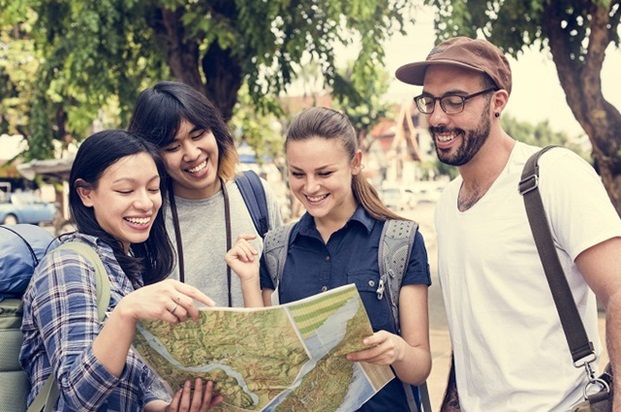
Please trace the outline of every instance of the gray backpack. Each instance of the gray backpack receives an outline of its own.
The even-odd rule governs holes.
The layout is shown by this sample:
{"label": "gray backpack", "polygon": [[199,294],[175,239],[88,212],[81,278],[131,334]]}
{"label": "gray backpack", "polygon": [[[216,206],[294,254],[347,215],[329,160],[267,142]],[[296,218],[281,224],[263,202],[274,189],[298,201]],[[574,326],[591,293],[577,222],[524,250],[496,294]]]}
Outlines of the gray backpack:
{"label": "gray backpack", "polygon": [[[380,239],[378,254],[380,281],[377,293],[380,301],[385,295],[390,304],[394,325],[400,334],[399,311],[399,293],[418,227],[418,223],[411,221],[390,219],[385,222]],[[274,285],[276,293],[284,272],[284,266],[287,258],[290,235],[295,223],[278,227],[269,231],[264,239],[263,252],[267,268]],[[427,412],[431,410],[427,386],[424,382],[419,388],[423,410]],[[411,411],[418,411],[411,392],[409,384],[403,384],[407,396]]]}

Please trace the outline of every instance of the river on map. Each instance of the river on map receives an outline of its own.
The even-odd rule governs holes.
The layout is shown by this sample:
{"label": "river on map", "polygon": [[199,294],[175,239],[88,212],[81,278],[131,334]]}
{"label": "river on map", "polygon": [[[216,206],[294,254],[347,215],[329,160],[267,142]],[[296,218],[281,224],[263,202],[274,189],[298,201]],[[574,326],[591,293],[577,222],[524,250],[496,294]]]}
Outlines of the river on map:
{"label": "river on map", "polygon": [[[337,346],[344,338],[346,331],[347,322],[355,316],[359,308],[361,302],[357,297],[353,297],[346,302],[343,306],[330,316],[330,322],[326,322],[304,341],[311,356],[311,358],[303,367],[300,373],[291,387],[280,394],[262,411],[266,412],[270,412],[280,404],[294,389],[298,387],[304,376],[314,368],[319,360],[325,356]],[[347,411],[358,409],[362,402],[366,401],[373,394],[373,390],[371,386],[359,365],[355,365],[354,371],[354,380],[350,385],[348,392],[343,403],[338,410]]]}

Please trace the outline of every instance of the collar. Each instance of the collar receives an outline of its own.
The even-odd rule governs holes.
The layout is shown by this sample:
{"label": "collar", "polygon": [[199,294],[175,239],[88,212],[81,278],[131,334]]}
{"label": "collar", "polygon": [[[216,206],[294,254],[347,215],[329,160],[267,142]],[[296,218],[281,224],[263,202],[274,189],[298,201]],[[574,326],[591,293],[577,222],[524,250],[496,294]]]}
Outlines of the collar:
{"label": "collar", "polygon": [[[358,205],[353,215],[349,218],[344,227],[354,224],[361,224],[365,229],[369,235],[377,221],[368,214],[362,205],[358,204]],[[314,218],[307,212],[305,212],[296,225],[291,236],[292,240],[299,234],[309,236],[317,230]]]}

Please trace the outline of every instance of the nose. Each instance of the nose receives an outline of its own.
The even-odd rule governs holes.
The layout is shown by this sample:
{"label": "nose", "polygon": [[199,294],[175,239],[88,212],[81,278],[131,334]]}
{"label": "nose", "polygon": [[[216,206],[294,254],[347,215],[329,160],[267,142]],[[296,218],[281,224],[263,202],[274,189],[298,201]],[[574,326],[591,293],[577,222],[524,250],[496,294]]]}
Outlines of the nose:
{"label": "nose", "polygon": [[434,110],[431,114],[427,115],[428,124],[435,127],[447,125],[449,117],[442,108],[438,99],[434,103]]}
{"label": "nose", "polygon": [[139,210],[150,210],[153,208],[154,202],[150,193],[146,190],[140,190],[136,191],[136,195],[134,199],[134,207]]}
{"label": "nose", "polygon": [[185,142],[184,147],[183,145],[184,155],[183,153],[184,160],[190,162],[195,160],[199,157],[200,157],[201,150],[197,144],[195,144],[195,142],[190,139],[189,141]]}
{"label": "nose", "polygon": [[305,186],[305,188],[308,193],[312,193],[316,192],[319,188],[320,185],[318,180],[313,176],[308,175],[306,179]]}

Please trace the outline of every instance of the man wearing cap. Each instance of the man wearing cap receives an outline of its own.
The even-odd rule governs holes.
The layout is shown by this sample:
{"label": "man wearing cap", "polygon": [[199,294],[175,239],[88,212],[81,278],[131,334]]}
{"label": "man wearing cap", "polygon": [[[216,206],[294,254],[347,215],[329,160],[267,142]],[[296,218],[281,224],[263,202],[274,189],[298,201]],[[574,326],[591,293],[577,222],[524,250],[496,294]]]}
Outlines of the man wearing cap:
{"label": "man wearing cap", "polygon": [[[456,390],[447,390],[446,409],[457,400],[463,411],[566,411],[583,398],[583,389],[588,380],[584,368],[575,368],[533,238],[518,185],[525,161],[539,148],[516,141],[502,129],[500,117],[507,104],[512,88],[511,68],[503,53],[488,41],[457,37],[445,41],[433,49],[424,61],[404,65],[396,71],[396,77],[406,83],[423,86],[422,94],[414,98],[417,108],[424,114],[440,161],[458,167],[460,175],[447,186],[437,204],[435,219],[438,246],[439,272],[453,349]],[[608,352],[615,372],[620,371],[621,343],[621,222],[599,178],[590,165],[568,150],[554,148],[541,157],[539,187],[557,251],[580,315],[597,354],[601,352],[595,294],[606,307]],[[617,397],[615,410],[621,411],[621,397]],[[621,379],[617,379],[615,391],[619,393]]]}

